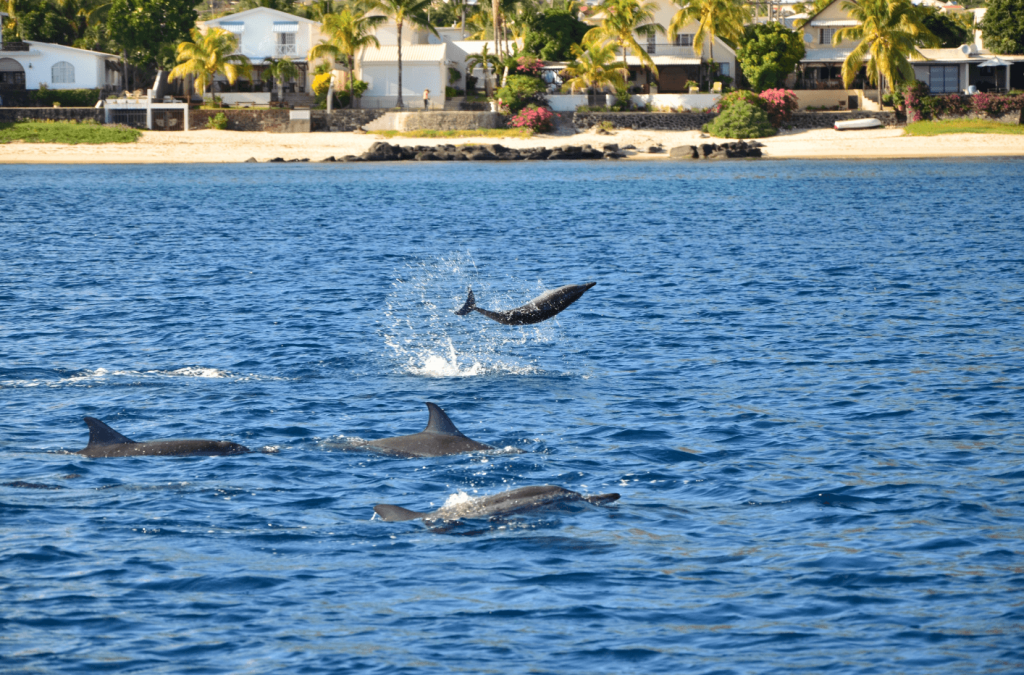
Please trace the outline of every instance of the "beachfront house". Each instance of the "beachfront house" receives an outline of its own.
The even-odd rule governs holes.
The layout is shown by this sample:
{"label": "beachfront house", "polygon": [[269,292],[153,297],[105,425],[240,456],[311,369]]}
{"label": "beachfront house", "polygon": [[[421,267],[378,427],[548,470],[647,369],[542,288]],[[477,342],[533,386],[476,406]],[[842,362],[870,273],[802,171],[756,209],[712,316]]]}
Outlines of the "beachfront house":
{"label": "beachfront house", "polygon": [[[404,107],[423,110],[423,90],[429,90],[429,109],[445,109],[445,89],[449,82],[448,67],[454,65],[449,54],[451,31],[442,32],[442,40],[428,31],[405,23],[402,29],[402,94]],[[381,46],[364,48],[357,56],[357,77],[366,82],[368,86],[360,101],[361,108],[391,108],[396,106],[398,97],[398,37],[397,24],[390,19],[385,23],[377,27],[374,33]]]}
{"label": "beachfront house", "polygon": [[[867,82],[865,69],[861,68],[850,90],[844,89],[841,72],[843,63],[857,43],[848,39],[834,46],[831,39],[839,28],[858,25],[842,7],[842,0],[836,0],[821,11],[811,16],[801,29],[807,52],[787,84],[794,85],[801,107],[815,106],[852,108],[858,105],[877,110],[877,88]],[[929,85],[931,94],[968,93],[975,91],[1004,92],[1012,88],[1024,88],[1024,56],[994,54],[984,48],[981,32],[976,30],[974,42],[955,48],[933,49],[920,47],[911,59],[916,78]]]}
{"label": "beachfront house", "polygon": [[306,58],[311,47],[319,43],[323,36],[318,22],[267,7],[255,8],[197,23],[203,32],[214,27],[229,31],[237,37],[239,45],[237,52],[247,57],[253,65],[252,79],[241,79],[231,86],[221,74],[213,81],[215,90],[225,103],[244,103],[267,104],[276,96],[277,85],[263,79],[265,68],[271,61],[287,58],[295,64],[299,72],[298,77],[284,84],[284,104],[308,106],[316,100],[310,93],[313,75]]}
{"label": "beachfront house", "polygon": [[121,87],[120,58],[114,55],[35,41],[9,41],[5,43],[2,38],[2,24],[7,15],[0,12],[0,104],[3,104],[4,94],[8,93],[7,100],[14,100],[12,93],[43,88],[58,89],[98,89],[105,92],[113,91]]}
{"label": "beachfront house", "polygon": [[[868,90],[866,71],[864,67],[859,70],[850,89],[845,88],[842,77],[842,67],[847,57],[857,46],[857,41],[845,40],[837,45],[832,43],[834,36],[840,29],[858,25],[842,7],[843,0],[836,0],[816,13],[811,13],[799,29],[805,45],[805,55],[797,67],[797,71],[788,78],[786,85],[794,89],[802,108],[813,107],[835,107],[848,109],[867,108],[879,110],[876,90]],[[865,57],[864,64],[869,61]]]}

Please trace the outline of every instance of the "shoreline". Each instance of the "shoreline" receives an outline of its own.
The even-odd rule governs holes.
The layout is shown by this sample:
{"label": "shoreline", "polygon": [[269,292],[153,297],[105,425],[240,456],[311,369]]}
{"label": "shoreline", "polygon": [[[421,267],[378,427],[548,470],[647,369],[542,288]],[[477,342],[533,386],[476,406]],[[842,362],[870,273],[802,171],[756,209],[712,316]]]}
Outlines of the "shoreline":
{"label": "shoreline", "polygon": [[[682,132],[620,129],[605,135],[588,131],[572,135],[537,135],[530,138],[385,138],[372,133],[346,132],[320,132],[300,134],[207,130],[183,132],[144,131],[138,142],[129,144],[79,145],[16,142],[0,145],[0,164],[219,164],[242,163],[251,158],[262,163],[277,157],[287,160],[305,159],[314,164],[330,156],[360,155],[376,141],[412,146],[500,144],[510,148],[553,147],[588,144],[600,149],[604,144],[633,145],[641,152],[619,161],[670,161],[667,151],[676,146],[728,142],[733,139],[702,138],[699,131]],[[831,129],[785,131],[776,136],[760,139],[765,159],[838,160],[939,159],[1024,157],[1024,135],[978,134],[954,134],[925,137],[906,136],[900,127],[839,132]],[[647,147],[661,145],[666,152],[657,154],[643,152]]]}

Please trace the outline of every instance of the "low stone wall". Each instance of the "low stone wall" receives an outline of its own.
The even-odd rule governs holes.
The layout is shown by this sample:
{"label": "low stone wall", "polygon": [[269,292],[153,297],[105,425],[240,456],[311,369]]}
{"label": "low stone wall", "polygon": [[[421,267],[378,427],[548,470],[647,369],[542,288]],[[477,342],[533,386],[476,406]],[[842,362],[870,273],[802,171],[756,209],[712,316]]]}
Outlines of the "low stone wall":
{"label": "low stone wall", "polygon": [[[574,113],[573,124],[578,129],[586,129],[602,122],[610,122],[613,128],[638,130],[642,129],[672,131],[700,130],[704,125],[713,119],[716,115],[709,113]],[[836,121],[866,118],[877,118],[887,126],[896,126],[895,112],[850,111],[848,112],[798,112],[793,115],[790,126],[796,129],[832,128]]]}
{"label": "low stone wall", "polygon": [[100,124],[104,123],[104,109],[90,108],[12,108],[2,107],[0,111],[0,123],[9,123],[13,122],[53,120],[66,121],[94,121]]}
{"label": "low stone wall", "polygon": [[1007,124],[1024,124],[1024,109],[1017,111],[1011,111],[1001,116],[992,116],[976,114],[971,114],[964,116],[940,116],[935,119],[942,120],[971,120],[992,121]]}
{"label": "low stone wall", "polygon": [[[206,127],[209,119],[218,113],[224,113],[228,119],[228,130],[247,131],[284,132],[288,129],[290,111],[285,109],[235,109],[213,110],[196,109],[190,111],[190,128],[201,129]],[[311,131],[356,131],[364,125],[383,115],[385,111],[372,109],[334,110],[329,114],[324,110],[310,110]]]}
{"label": "low stone wall", "polygon": [[793,114],[789,126],[794,129],[809,129],[832,128],[835,122],[858,119],[873,118],[879,119],[886,127],[894,127],[898,123],[895,112],[849,111],[847,112],[798,112]]}
{"label": "low stone wall", "polygon": [[388,112],[366,126],[367,131],[466,130],[505,128],[504,118],[499,113],[462,111],[446,111],[444,112]]}
{"label": "low stone wall", "polygon": [[189,125],[192,130],[207,128],[209,120],[217,114],[222,113],[227,117],[228,122],[227,129],[238,131],[279,131],[289,122],[289,110],[283,109],[261,109],[257,110],[247,109],[191,109],[189,113]]}
{"label": "low stone wall", "polygon": [[677,131],[699,130],[715,116],[707,113],[646,113],[640,112],[632,113],[628,112],[616,113],[582,113],[578,112],[573,114],[572,119],[574,126],[578,129],[586,129],[603,122],[610,122],[613,128],[640,130],[638,129]]}
{"label": "low stone wall", "polygon": [[386,111],[378,109],[345,109],[343,110],[336,110],[329,114],[324,110],[312,110],[311,114],[313,131],[329,131],[350,132],[358,130],[384,115]]}

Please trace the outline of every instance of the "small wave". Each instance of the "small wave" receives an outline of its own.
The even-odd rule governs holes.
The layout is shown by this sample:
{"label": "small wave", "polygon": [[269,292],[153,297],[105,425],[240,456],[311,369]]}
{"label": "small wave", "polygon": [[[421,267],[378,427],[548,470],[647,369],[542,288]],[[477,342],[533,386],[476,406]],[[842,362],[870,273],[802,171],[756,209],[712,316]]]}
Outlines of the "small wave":
{"label": "small wave", "polygon": [[19,380],[0,380],[0,387],[9,388],[27,388],[44,386],[59,387],[68,384],[76,385],[114,378],[129,378],[142,379],[167,377],[172,378],[228,379],[238,382],[253,381],[282,381],[290,378],[259,375],[255,373],[237,373],[213,367],[199,366],[188,366],[169,370],[154,369],[146,370],[125,369],[111,370],[103,367],[74,371],[67,375],[55,370],[53,378],[48,377]]}

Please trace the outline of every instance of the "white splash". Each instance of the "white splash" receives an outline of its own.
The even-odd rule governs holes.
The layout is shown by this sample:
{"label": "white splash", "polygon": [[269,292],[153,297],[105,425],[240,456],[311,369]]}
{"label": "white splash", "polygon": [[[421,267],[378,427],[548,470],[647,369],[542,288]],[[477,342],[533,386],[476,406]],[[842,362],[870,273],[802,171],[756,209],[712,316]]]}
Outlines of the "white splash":
{"label": "white splash", "polygon": [[446,501],[442,506],[441,509],[454,509],[474,502],[475,498],[469,495],[465,491],[460,491],[449,496]]}
{"label": "white splash", "polygon": [[399,370],[412,375],[437,378],[469,377],[501,373],[519,375],[543,372],[536,364],[531,347],[560,340],[561,326],[555,321],[529,326],[509,327],[476,316],[458,317],[454,313],[465,301],[468,287],[472,287],[478,298],[487,297],[487,307],[498,310],[511,308],[536,294],[529,285],[512,278],[500,279],[501,292],[492,289],[489,281],[480,277],[475,262],[469,254],[455,253],[446,258],[423,261],[398,270],[379,331],[387,349],[387,355],[395,361]]}

